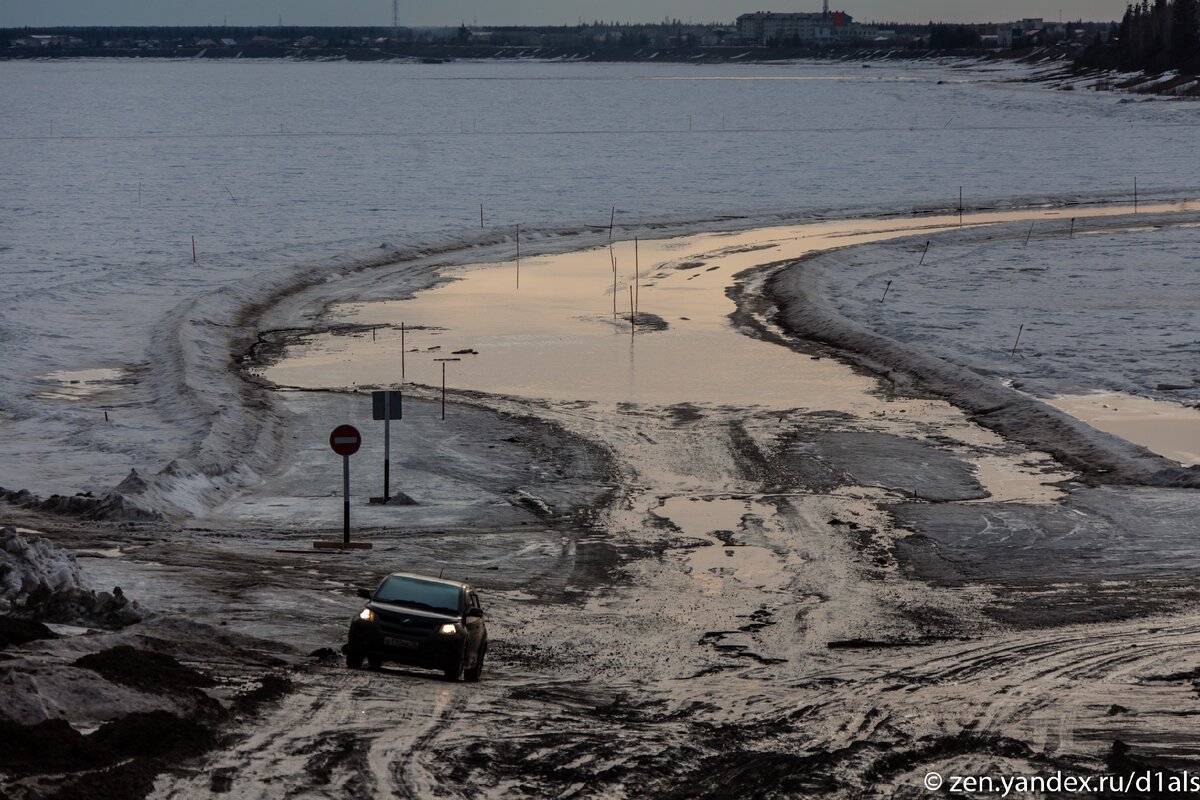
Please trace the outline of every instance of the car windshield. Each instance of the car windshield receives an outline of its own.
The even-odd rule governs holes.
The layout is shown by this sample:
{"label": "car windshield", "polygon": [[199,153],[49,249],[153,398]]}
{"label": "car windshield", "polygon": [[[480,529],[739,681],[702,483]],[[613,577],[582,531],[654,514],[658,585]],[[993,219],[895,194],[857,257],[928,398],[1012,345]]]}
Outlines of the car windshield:
{"label": "car windshield", "polygon": [[456,615],[460,613],[460,588],[449,584],[406,577],[390,576],[379,588],[373,598],[376,602],[390,603],[447,614]]}

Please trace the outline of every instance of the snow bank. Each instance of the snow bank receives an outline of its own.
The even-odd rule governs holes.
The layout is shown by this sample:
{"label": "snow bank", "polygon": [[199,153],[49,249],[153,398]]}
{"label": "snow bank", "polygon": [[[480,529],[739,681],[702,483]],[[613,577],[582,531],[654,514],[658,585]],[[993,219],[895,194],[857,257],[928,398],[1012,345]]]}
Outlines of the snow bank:
{"label": "snow bank", "polygon": [[0,531],[0,614],[28,616],[43,621],[120,627],[141,621],[145,613],[136,602],[130,602],[118,586],[111,592],[95,592],[87,586],[73,555],[46,539],[21,535],[11,526]]}
{"label": "snow bank", "polygon": [[26,490],[10,490],[0,487],[0,500],[18,507],[94,520],[129,522],[162,520],[164,515],[132,498],[145,484],[136,470],[132,470],[129,476],[114,488],[98,497],[89,492],[72,495],[53,495],[44,499]]}

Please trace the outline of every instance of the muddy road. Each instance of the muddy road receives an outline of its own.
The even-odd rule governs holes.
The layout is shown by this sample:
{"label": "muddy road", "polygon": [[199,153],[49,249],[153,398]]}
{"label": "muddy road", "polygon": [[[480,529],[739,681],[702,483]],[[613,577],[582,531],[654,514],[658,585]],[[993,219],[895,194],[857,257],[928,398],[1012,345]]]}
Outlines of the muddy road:
{"label": "muddy road", "polygon": [[[244,364],[257,379],[272,382],[291,437],[287,467],[182,528],[105,529],[103,550],[84,564],[97,583],[119,583],[148,608],[190,616],[286,647],[291,692],[234,726],[217,748],[158,777],[151,797],[321,797],[801,797],[926,796],[925,773],[972,775],[1099,774],[1139,767],[1180,771],[1200,764],[1193,717],[1200,712],[1200,553],[1196,490],[1097,485],[1038,449],[998,435],[914,382],[882,380],[844,365],[836,348],[794,336],[778,319],[764,284],[806,252],[913,232],[894,220],[866,232],[858,225],[700,237],[546,255],[523,264],[523,295],[514,295],[512,264],[489,263],[415,297],[375,276],[339,283],[343,305],[320,302],[320,288],[263,317],[264,327],[295,332],[268,357]],[[492,646],[481,684],[451,684],[417,669],[348,670],[337,653],[358,603],[353,592],[397,568],[469,579],[483,595]],[[367,420],[369,402],[355,390],[392,383],[402,348],[409,361],[401,486],[416,505],[354,508],[372,552],[316,554],[310,540],[332,535],[340,505],[317,435],[332,422]],[[447,421],[440,421],[434,360],[463,349],[455,369]],[[641,293],[638,310],[660,321],[639,333],[611,305],[631,284]],[[48,533],[67,547],[96,548],[96,528],[58,525]],[[402,320],[424,332],[399,344]],[[622,279],[624,264],[639,264],[637,280]],[[923,220],[922,236],[951,221]],[[359,326],[333,337],[329,322]]]}

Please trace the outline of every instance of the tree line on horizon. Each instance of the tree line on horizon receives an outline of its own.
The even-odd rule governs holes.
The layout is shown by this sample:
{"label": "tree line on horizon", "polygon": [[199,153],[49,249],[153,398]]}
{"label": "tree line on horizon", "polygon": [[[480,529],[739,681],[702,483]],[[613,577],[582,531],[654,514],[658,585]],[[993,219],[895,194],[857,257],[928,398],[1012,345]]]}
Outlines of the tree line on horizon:
{"label": "tree line on horizon", "polygon": [[1173,69],[1192,74],[1200,74],[1200,16],[1197,0],[1143,0],[1138,4],[1129,5],[1118,27],[1116,37],[1106,45],[1096,41],[1082,53],[1079,62],[1085,66],[1117,69],[1125,71],[1142,70],[1149,72],[1161,72]]}

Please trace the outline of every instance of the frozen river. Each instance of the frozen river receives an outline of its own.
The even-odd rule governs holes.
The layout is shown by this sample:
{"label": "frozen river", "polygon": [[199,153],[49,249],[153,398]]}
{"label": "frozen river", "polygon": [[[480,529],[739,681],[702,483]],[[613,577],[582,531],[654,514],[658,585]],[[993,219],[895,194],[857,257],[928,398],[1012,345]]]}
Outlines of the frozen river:
{"label": "frozen river", "polygon": [[[211,385],[190,388],[211,393],[205,404],[180,397],[181,362],[209,354],[199,339],[232,320],[196,308],[198,298],[229,311],[285,284],[300,264],[335,271],[385,244],[412,253],[474,241],[520,224],[533,236],[606,224],[615,205],[617,227],[740,216],[772,221],[824,213],[955,205],[962,185],[968,206],[1029,198],[1114,198],[1128,193],[1135,175],[1148,193],[1189,189],[1176,165],[1195,158],[1195,104],[1125,101],[1118,95],[1057,91],[1005,81],[1018,75],[1011,67],[958,68],[941,65],[595,65],[543,63],[401,64],[62,61],[0,63],[0,96],[8,110],[0,122],[0,267],[9,295],[0,317],[0,355],[8,368],[0,391],[0,486],[64,492],[110,487],[133,467],[149,471],[192,452],[230,400]],[[1121,170],[1081,168],[1080,153],[1093,164],[1121,164]]]}

